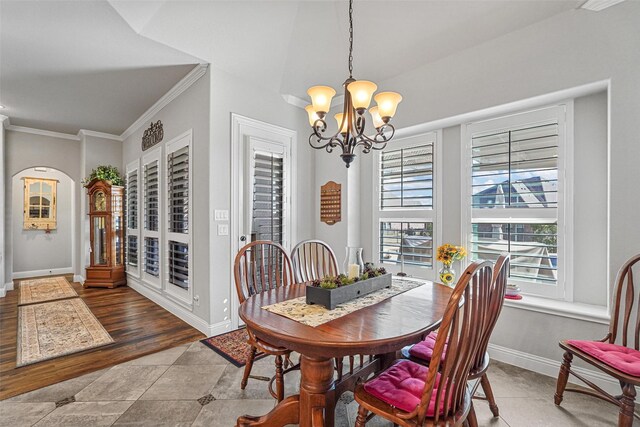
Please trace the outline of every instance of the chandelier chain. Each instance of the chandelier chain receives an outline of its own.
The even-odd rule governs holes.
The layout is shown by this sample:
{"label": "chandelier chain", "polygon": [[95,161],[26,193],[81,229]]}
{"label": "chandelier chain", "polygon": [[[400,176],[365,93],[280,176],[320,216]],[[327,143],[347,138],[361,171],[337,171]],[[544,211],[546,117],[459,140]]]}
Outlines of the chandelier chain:
{"label": "chandelier chain", "polygon": [[349,3],[349,44],[350,42],[349,49],[349,56],[348,60],[349,70],[349,75],[352,79],[353,65],[353,9],[353,0],[350,0]]}

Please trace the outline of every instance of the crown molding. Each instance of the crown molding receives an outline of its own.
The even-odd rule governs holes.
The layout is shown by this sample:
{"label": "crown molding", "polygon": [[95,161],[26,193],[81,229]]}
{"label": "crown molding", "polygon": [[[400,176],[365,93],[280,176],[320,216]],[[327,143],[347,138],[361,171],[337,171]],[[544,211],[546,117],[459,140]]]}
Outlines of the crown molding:
{"label": "crown molding", "polygon": [[83,129],[82,129],[78,132],[78,136],[79,140],[82,136],[87,136],[96,137],[104,139],[108,139],[117,141],[122,142],[123,140],[121,136],[112,134],[94,131]]}
{"label": "crown molding", "polygon": [[199,64],[175,85],[164,95],[143,114],[120,135],[120,139],[123,141],[130,136],[141,127],[147,124],[159,111],[185,91],[201,77],[204,75],[208,68],[208,64]]}
{"label": "crown molding", "polygon": [[10,125],[9,118],[10,117],[0,114],[0,124],[2,124],[6,121],[5,127]]}
{"label": "crown molding", "polygon": [[293,106],[297,107],[301,109],[303,109],[310,103],[300,98],[290,94],[283,94],[281,95],[284,100],[284,101]]}
{"label": "crown molding", "polygon": [[45,130],[32,128],[21,126],[17,126],[9,124],[5,126],[5,129],[12,131],[37,135],[69,140],[80,141],[80,136],[76,135],[69,134],[57,132]]}
{"label": "crown molding", "polygon": [[584,9],[597,12],[601,11],[615,5],[624,1],[625,0],[588,0],[579,7],[582,9]]}

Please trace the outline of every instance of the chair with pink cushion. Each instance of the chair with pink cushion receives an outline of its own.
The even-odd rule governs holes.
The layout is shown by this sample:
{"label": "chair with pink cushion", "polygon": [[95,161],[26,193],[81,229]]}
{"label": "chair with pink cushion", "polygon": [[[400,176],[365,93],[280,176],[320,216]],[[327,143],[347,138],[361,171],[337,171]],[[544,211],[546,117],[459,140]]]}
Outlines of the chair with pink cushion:
{"label": "chair with pink cushion", "polygon": [[[640,385],[640,301],[638,289],[634,289],[633,274],[634,265],[640,261],[640,253],[626,262],[619,271],[616,281],[614,310],[611,321],[608,334],[601,341],[575,340],[563,340],[559,344],[565,351],[557,382],[557,387],[554,400],[556,405],[561,405],[564,391],[572,391],[594,396],[619,406],[618,426],[630,427],[633,423],[634,416],[640,418],[634,411],[636,394],[635,387]],[[622,395],[612,396],[571,369],[571,365],[574,355],[598,368],[619,381],[622,389]],[[567,383],[570,373],[589,386],[592,390],[577,388],[567,387]]]}
{"label": "chair with pink cushion", "polygon": [[355,425],[361,427],[374,415],[383,417],[398,425],[406,426],[427,425],[459,425],[466,421],[473,427],[477,422],[471,401],[471,394],[467,382],[471,368],[475,362],[481,344],[489,329],[488,314],[491,309],[491,295],[487,291],[491,285],[492,265],[489,261],[472,263],[461,276],[449,300],[435,343],[431,360],[428,367],[406,359],[395,361],[391,366],[373,378],[356,386],[355,399],[360,405]]}
{"label": "chair with pink cushion", "polygon": [[[469,376],[469,381],[473,381],[471,394],[473,398],[487,400],[491,411],[495,418],[499,415],[499,409],[496,403],[487,374],[490,359],[487,349],[491,335],[503,306],[510,266],[510,257],[509,253],[503,253],[498,258],[494,266],[491,286],[487,291],[490,295],[490,311],[487,315],[488,328],[486,334],[482,338],[478,354],[471,369]],[[438,333],[432,332],[422,342],[403,348],[402,353],[405,358],[421,364],[428,364],[432,357],[436,339]],[[479,385],[483,388],[484,396],[474,395]],[[447,349],[445,344],[442,358],[444,359]]]}

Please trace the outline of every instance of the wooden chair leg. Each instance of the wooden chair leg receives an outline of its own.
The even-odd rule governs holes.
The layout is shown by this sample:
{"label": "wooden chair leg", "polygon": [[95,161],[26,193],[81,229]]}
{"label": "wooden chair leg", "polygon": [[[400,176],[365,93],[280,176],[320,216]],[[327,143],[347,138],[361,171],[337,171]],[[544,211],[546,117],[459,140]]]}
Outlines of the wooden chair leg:
{"label": "wooden chair leg", "polygon": [[563,357],[563,361],[559,371],[559,375],[557,381],[557,385],[556,392],[554,396],[554,400],[556,405],[560,405],[563,399],[563,394],[565,390],[569,377],[573,354],[569,352],[565,352]]}
{"label": "wooden chair leg", "polygon": [[480,379],[481,386],[483,390],[485,396],[489,404],[490,409],[494,417],[499,417],[499,409],[496,403],[490,383],[487,374],[485,372]]}
{"label": "wooden chair leg", "polygon": [[245,389],[248,382],[248,379],[250,375],[254,361],[257,350],[257,348],[252,346],[250,352],[244,371],[243,378],[241,382],[241,389],[243,390]]}
{"label": "wooden chair leg", "polygon": [[636,392],[634,386],[629,384],[622,384],[622,388],[623,394],[620,400],[621,403],[620,407],[618,423],[618,427],[631,427],[633,424],[635,401]]}
{"label": "wooden chair leg", "polygon": [[478,423],[473,403],[472,401],[470,410],[466,420],[469,427],[478,427]]}
{"label": "wooden chair leg", "polygon": [[359,406],[358,413],[355,423],[355,427],[365,427],[367,419],[368,414],[368,410],[364,407],[363,406]]}
{"label": "wooden chair leg", "polygon": [[275,376],[276,388],[276,398],[279,403],[284,399],[284,389],[283,366],[283,359],[281,355],[277,355],[275,358],[276,372]]}

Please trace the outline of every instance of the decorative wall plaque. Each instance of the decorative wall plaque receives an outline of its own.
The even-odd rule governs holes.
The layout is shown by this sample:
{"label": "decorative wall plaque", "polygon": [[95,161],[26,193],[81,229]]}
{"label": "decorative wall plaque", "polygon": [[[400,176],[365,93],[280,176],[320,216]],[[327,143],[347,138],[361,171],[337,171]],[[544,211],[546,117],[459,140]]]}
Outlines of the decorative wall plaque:
{"label": "decorative wall plaque", "polygon": [[152,147],[162,141],[164,135],[162,122],[159,120],[155,123],[151,123],[149,128],[145,130],[142,139],[142,150],[144,151]]}
{"label": "decorative wall plaque", "polygon": [[341,184],[329,180],[325,185],[321,186],[321,196],[320,217],[321,221],[329,225],[332,225],[341,221]]}

